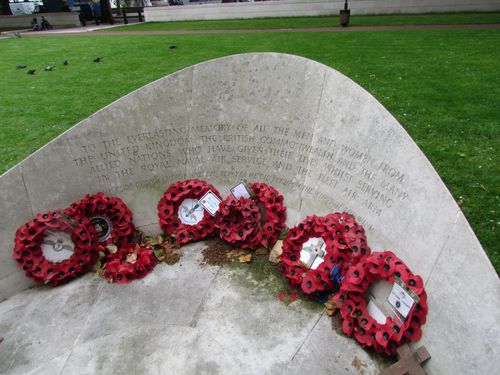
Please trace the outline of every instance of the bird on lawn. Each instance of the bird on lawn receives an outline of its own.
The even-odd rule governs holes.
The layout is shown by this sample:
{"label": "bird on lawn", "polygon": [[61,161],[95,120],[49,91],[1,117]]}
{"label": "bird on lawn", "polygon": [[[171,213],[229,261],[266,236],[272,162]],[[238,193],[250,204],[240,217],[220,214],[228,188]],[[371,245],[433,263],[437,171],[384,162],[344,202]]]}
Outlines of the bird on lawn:
{"label": "bird on lawn", "polygon": [[33,70],[29,70],[28,69],[27,74],[32,75],[34,75],[36,71],[36,69],[31,69]]}
{"label": "bird on lawn", "polygon": [[21,38],[21,36],[22,36],[20,32],[14,32],[14,34],[17,38]]}
{"label": "bird on lawn", "polygon": [[50,66],[50,65],[44,68],[46,69],[43,70],[48,71],[52,71],[56,68],[54,66]]}
{"label": "bird on lawn", "polygon": [[68,65],[69,63],[69,61],[68,60],[64,60],[63,63],[63,65]]}
{"label": "bird on lawn", "polygon": [[22,64],[24,65],[17,65],[16,68],[19,69],[24,69],[28,66],[26,65]]}
{"label": "bird on lawn", "polygon": [[103,61],[101,60],[104,58],[101,57],[97,57],[92,61],[96,63]]}

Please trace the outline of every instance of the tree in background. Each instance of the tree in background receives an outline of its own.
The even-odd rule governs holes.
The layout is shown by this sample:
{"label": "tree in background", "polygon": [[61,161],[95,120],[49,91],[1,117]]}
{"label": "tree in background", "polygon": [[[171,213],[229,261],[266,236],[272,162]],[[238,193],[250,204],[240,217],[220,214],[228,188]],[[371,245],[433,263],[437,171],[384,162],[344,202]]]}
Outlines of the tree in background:
{"label": "tree in background", "polygon": [[10,7],[9,0],[1,0],[0,3],[0,14],[3,15],[12,15],[12,13]]}

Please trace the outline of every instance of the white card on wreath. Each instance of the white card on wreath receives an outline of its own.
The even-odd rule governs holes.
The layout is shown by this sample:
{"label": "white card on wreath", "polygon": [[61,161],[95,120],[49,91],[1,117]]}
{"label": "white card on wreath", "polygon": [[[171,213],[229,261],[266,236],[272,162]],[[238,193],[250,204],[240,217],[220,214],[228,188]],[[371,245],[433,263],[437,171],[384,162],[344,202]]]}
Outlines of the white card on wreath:
{"label": "white card on wreath", "polygon": [[250,199],[251,195],[246,186],[244,182],[241,182],[236,185],[230,189],[231,194],[236,198],[245,198]]}
{"label": "white card on wreath", "polygon": [[410,290],[405,286],[401,279],[395,278],[396,282],[394,284],[390,294],[387,299],[389,303],[397,312],[403,319],[407,318],[410,312],[417,301],[418,297]]}
{"label": "white card on wreath", "polygon": [[206,211],[210,213],[211,216],[215,216],[215,215],[219,209],[219,204],[220,206],[221,201],[210,189],[199,201],[199,202]]}

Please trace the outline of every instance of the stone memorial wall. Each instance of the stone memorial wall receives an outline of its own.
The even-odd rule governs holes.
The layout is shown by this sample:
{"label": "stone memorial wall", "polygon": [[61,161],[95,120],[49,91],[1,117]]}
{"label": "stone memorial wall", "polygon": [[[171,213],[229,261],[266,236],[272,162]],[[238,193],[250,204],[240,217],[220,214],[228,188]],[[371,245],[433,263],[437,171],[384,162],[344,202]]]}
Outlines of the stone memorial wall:
{"label": "stone memorial wall", "polygon": [[[169,183],[188,178],[199,178],[214,184],[225,197],[230,187],[242,180],[270,183],[283,193],[288,210],[287,225],[293,225],[308,215],[344,211],[352,212],[364,226],[372,251],[393,250],[418,274],[426,280],[430,310],[422,341],[431,353],[439,351],[441,356],[434,357],[429,367],[439,373],[459,373],[463,363],[477,363],[484,352],[494,350],[500,316],[499,285],[496,273],[451,195],[428,161],[398,122],[371,95],[345,76],[319,63],[296,56],[268,53],[238,55],[211,61],[188,68],[158,80],[122,98],[83,121],[19,164],[0,178],[2,192],[1,209],[8,214],[0,218],[0,301],[30,285],[10,257],[15,229],[37,213],[63,207],[89,193],[103,192],[121,197],[133,212],[136,225],[150,232],[159,232],[156,204]],[[479,289],[497,297],[483,301],[476,295]],[[460,352],[449,347],[465,336],[460,345]],[[466,295],[474,301],[465,306],[461,295]],[[487,369],[494,364],[483,363],[481,369]],[[458,326],[461,332],[448,334]]]}

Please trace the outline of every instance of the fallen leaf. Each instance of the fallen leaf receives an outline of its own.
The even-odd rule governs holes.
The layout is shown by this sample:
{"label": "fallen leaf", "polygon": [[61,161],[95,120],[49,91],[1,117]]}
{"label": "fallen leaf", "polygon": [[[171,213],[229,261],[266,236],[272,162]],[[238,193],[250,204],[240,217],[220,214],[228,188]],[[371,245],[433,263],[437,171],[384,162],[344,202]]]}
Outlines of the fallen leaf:
{"label": "fallen leaf", "polygon": [[228,258],[239,257],[246,254],[245,253],[245,252],[241,250],[237,249],[231,249],[227,254],[227,256]]}
{"label": "fallen leaf", "polygon": [[331,299],[330,299],[324,304],[326,311],[327,315],[329,316],[333,316],[335,313],[337,309],[336,305],[335,305]]}
{"label": "fallen leaf", "polygon": [[363,367],[367,367],[367,365],[356,356],[353,360],[351,364],[354,367],[359,371],[363,371],[362,368]]}
{"label": "fallen leaf", "polygon": [[457,202],[457,203],[459,207],[463,205],[464,204],[464,200],[463,199],[459,199]]}
{"label": "fallen leaf", "polygon": [[129,253],[126,258],[126,262],[130,264],[134,264],[137,260],[137,254],[135,253]]}
{"label": "fallen leaf", "polygon": [[247,263],[251,261],[252,257],[251,253],[246,255],[241,255],[239,258],[239,262],[242,263]]}
{"label": "fallen leaf", "polygon": [[93,271],[97,273],[100,273],[102,270],[102,263],[100,259],[94,264],[93,269]]}
{"label": "fallen leaf", "polygon": [[325,308],[328,309],[334,309],[335,307],[334,303],[332,303],[334,302],[330,300],[325,303],[324,304]]}
{"label": "fallen leaf", "polygon": [[282,249],[282,245],[283,241],[279,239],[273,247],[269,255],[269,261],[272,263],[279,263],[280,261],[279,257],[281,254],[283,250]]}
{"label": "fallen leaf", "polygon": [[160,249],[155,249],[154,252],[155,257],[161,262],[161,261],[165,260],[165,256],[164,252]]}
{"label": "fallen leaf", "polygon": [[337,309],[326,309],[326,311],[327,315],[331,317],[332,316],[335,314],[336,310]]}
{"label": "fallen leaf", "polygon": [[106,248],[110,253],[115,254],[118,250],[117,246],[113,244],[108,244],[106,247]]}

